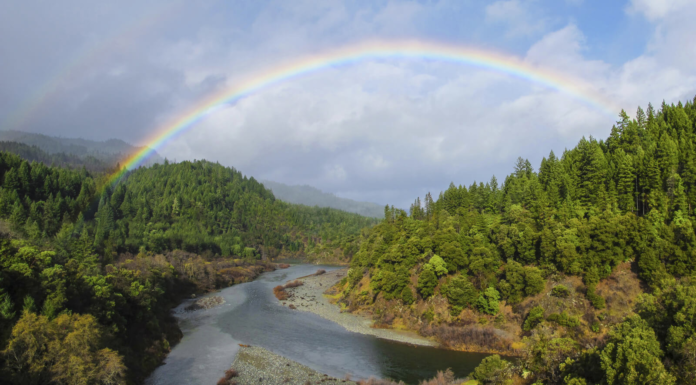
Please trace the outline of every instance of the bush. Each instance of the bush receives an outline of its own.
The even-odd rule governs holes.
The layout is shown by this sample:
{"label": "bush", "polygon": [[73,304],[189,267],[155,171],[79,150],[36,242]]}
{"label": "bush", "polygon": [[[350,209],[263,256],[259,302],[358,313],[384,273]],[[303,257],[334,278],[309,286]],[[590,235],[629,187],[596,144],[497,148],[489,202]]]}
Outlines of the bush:
{"label": "bush", "polygon": [[459,314],[463,309],[471,304],[476,300],[477,296],[476,290],[473,285],[466,276],[458,275],[453,278],[446,287],[446,296],[452,308],[452,314]]}
{"label": "bush", "polygon": [[303,282],[298,280],[295,280],[288,283],[284,286],[285,289],[289,288],[293,288],[298,287],[303,285]]}
{"label": "bush", "polygon": [[559,325],[566,327],[576,327],[580,325],[580,321],[579,321],[578,317],[568,315],[566,311],[564,311],[560,314],[556,313],[552,314],[547,317],[548,321],[557,323]]}
{"label": "bush", "polygon": [[468,347],[477,347],[488,350],[492,350],[500,352],[508,352],[512,354],[517,354],[519,353],[513,345],[513,341],[501,335],[496,328],[489,326],[468,325],[463,327],[459,326],[440,325],[438,326],[428,326],[422,327],[419,331],[421,335],[428,337],[435,337],[445,348],[457,348],[465,345]]}
{"label": "bush", "polygon": [[405,286],[403,290],[402,289],[401,298],[405,305],[411,305],[415,300],[412,290],[409,286]]}
{"label": "bush", "polygon": [[218,380],[217,385],[232,385],[236,384],[236,382],[231,379],[238,376],[238,372],[236,370],[232,369],[228,369],[223,377]]}
{"label": "bush", "polygon": [[426,264],[418,279],[418,290],[422,297],[426,299],[433,295],[435,287],[437,286],[438,282],[437,278],[435,274],[431,265]]}
{"label": "bush", "polygon": [[512,365],[507,361],[501,359],[499,355],[493,355],[483,359],[482,361],[469,376],[482,384],[508,384],[512,383],[511,380],[512,373],[511,369]]}
{"label": "bush", "polygon": [[437,275],[439,277],[448,273],[447,266],[446,262],[439,256],[435,255],[430,259],[431,260],[427,263],[432,266],[434,271]]}
{"label": "bush", "polygon": [[275,287],[274,286],[273,292],[275,296],[278,300],[285,300],[289,298],[288,294],[285,290],[283,286],[279,285]]}
{"label": "bush", "polygon": [[560,298],[568,298],[570,294],[570,291],[566,286],[562,285],[558,285],[554,287],[553,288],[551,292],[552,296]]}
{"label": "bush", "polygon": [[476,302],[476,306],[479,311],[486,314],[493,315],[497,314],[499,310],[499,306],[500,294],[494,287],[490,287],[480,294]]}
{"label": "bush", "polygon": [[535,327],[543,321],[544,315],[544,309],[540,306],[536,306],[530,311],[523,325],[523,331],[529,331]]}

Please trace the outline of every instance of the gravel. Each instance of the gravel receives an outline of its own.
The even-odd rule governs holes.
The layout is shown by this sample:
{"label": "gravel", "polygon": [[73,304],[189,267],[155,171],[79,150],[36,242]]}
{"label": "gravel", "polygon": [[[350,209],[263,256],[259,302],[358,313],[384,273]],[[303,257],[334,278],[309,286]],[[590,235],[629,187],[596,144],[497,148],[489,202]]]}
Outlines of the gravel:
{"label": "gravel", "polygon": [[356,382],[343,379],[339,379],[333,378],[284,357],[275,354],[265,349],[258,347],[241,347],[232,365],[232,369],[236,370],[239,375],[232,379],[239,385],[261,384],[266,385],[304,385],[309,384],[340,385],[356,385]]}
{"label": "gravel", "polygon": [[209,309],[220,305],[225,302],[224,298],[220,296],[212,296],[199,299],[190,305],[185,308],[185,311],[193,311],[205,309]]}
{"label": "gravel", "polygon": [[384,339],[423,346],[439,346],[436,342],[421,336],[414,332],[400,331],[389,329],[377,329],[372,327],[373,323],[369,318],[342,311],[339,306],[331,303],[323,293],[347,275],[347,269],[339,269],[318,276],[314,275],[298,279],[303,282],[302,286],[285,289],[291,296],[286,300],[280,302],[285,306],[294,306],[297,310],[311,312],[336,323],[353,332],[371,335]]}

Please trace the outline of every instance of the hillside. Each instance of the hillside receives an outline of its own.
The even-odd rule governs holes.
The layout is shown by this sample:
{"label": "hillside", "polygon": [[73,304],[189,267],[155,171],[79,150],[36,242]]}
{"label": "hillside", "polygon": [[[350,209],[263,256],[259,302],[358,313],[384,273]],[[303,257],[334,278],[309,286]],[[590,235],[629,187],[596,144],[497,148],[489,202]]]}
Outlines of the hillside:
{"label": "hillside", "polygon": [[308,206],[328,207],[359,214],[367,217],[380,218],[384,218],[384,206],[369,202],[362,202],[338,197],[333,194],[323,192],[316,188],[306,185],[288,185],[263,179],[262,183],[273,192],[276,197],[281,200],[289,203],[300,204]]}
{"label": "hillside", "polygon": [[[396,209],[378,225],[363,234],[347,280],[340,283],[341,301],[349,310],[372,315],[381,326],[414,329],[454,349],[495,352],[523,357],[516,370],[492,358],[486,369],[491,379],[518,377],[521,383],[569,384],[640,383],[662,384],[693,383],[696,376],[696,325],[693,321],[696,293],[696,235],[694,231],[696,198],[696,104],[690,103],[638,110],[634,120],[623,113],[606,140],[584,139],[558,157],[552,151],[535,171],[529,161],[519,159],[512,174],[499,183],[496,179],[467,186],[452,185],[435,199],[429,195],[414,202],[409,213]],[[640,356],[622,357],[621,351],[642,351]],[[632,377],[624,382],[611,382],[618,374]]]}
{"label": "hillside", "polygon": [[50,154],[36,146],[16,142],[0,141],[0,151],[14,154],[30,162],[41,162],[48,166],[52,166],[71,168],[86,168],[88,171],[100,173],[114,171],[116,164],[109,163],[90,155],[85,156],[63,153],[56,153]]}
{"label": "hillside", "polygon": [[[82,158],[87,157],[93,157],[110,164],[116,164],[131,155],[139,151],[141,147],[133,146],[119,139],[111,139],[104,141],[94,141],[78,138],[68,138],[56,137],[40,134],[9,130],[7,131],[0,131],[0,141],[8,141],[22,143],[32,146],[36,146],[49,154],[61,154],[75,155]],[[145,164],[150,165],[156,163],[161,163],[163,159],[156,153]]]}
{"label": "hillside", "polygon": [[[74,366],[54,364],[64,357],[80,364],[81,373],[93,383],[140,383],[162,360],[181,335],[170,313],[170,308],[192,293],[210,291],[252,279],[262,272],[275,269],[269,260],[275,256],[337,262],[348,261],[356,249],[355,240],[363,228],[372,226],[376,221],[359,215],[332,209],[293,205],[276,200],[272,193],[255,180],[236,170],[205,161],[157,164],[132,171],[117,186],[103,186],[108,174],[90,172],[85,169],[63,168],[28,161],[12,153],[0,152],[0,248],[0,351],[0,377],[12,383],[47,383],[46,379],[62,375],[75,377]],[[26,350],[27,339],[44,341],[40,351]],[[73,332],[82,336],[74,345],[63,342]]]}

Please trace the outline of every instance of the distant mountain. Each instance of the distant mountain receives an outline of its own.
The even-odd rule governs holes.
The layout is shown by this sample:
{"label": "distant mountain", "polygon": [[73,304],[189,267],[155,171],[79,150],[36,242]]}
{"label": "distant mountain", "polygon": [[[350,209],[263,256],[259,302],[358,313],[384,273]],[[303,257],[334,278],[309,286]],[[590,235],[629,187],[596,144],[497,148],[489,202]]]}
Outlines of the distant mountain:
{"label": "distant mountain", "polygon": [[367,217],[384,218],[384,206],[370,202],[362,202],[338,197],[333,194],[323,192],[316,188],[306,185],[288,185],[276,182],[264,180],[262,182],[266,188],[271,189],[275,197],[285,202],[310,206],[328,207],[359,214]]}
{"label": "distant mountain", "polygon": [[[78,156],[82,158],[87,157],[93,157],[108,163],[116,163],[141,150],[143,147],[134,146],[118,139],[111,139],[104,141],[94,141],[77,138],[69,138],[55,137],[41,134],[9,130],[7,131],[0,131],[0,141],[6,141],[22,143],[32,146],[36,146],[49,154],[68,154]],[[163,159],[160,155],[155,153],[146,164],[162,163]]]}
{"label": "distant mountain", "polygon": [[30,162],[40,162],[50,166],[69,168],[84,168],[92,172],[113,172],[115,163],[110,163],[90,155],[80,156],[74,154],[58,153],[50,154],[36,146],[32,146],[22,143],[6,141],[0,141],[0,151],[14,154]]}

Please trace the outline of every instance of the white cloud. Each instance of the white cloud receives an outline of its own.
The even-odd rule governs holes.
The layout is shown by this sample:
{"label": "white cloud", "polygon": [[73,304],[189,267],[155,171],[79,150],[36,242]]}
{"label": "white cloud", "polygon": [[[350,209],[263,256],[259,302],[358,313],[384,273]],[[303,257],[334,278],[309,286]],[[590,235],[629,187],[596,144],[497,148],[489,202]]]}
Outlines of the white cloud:
{"label": "white cloud", "polygon": [[[344,196],[406,207],[418,195],[445,188],[450,181],[465,184],[488,179],[495,173],[501,181],[510,172],[517,156],[529,157],[535,166],[552,148],[559,155],[565,147],[573,147],[582,136],[606,137],[616,119],[566,94],[506,74],[458,64],[428,60],[391,58],[350,64],[314,72],[263,89],[214,114],[161,149],[161,153],[171,159],[207,159],[235,167],[255,177],[294,183],[307,183]],[[205,23],[163,43],[140,42],[148,48],[136,64],[147,63],[146,72],[127,60],[110,61],[106,77],[95,69],[92,76],[109,87],[123,86],[128,92],[115,101],[107,98],[92,103],[95,128],[115,119],[104,119],[104,111],[140,105],[139,118],[121,138],[136,142],[138,133],[147,138],[154,114],[161,124],[188,111],[205,97],[249,79],[250,75],[275,68],[279,63],[360,40],[375,38],[430,38],[422,29],[423,14],[446,13],[464,2],[449,0],[436,3],[384,0],[361,5],[339,1],[292,1],[272,0],[265,6],[257,6],[247,19],[228,23],[226,14],[216,23]],[[629,12],[649,19],[656,30],[644,52],[623,64],[611,64],[590,55],[592,49],[579,26],[573,23],[548,31],[558,21],[547,16],[538,1],[506,0],[476,9],[485,15],[483,34],[493,33],[490,40],[481,38],[479,45],[493,44],[501,37],[523,36],[533,43],[514,45],[526,63],[558,72],[569,79],[578,79],[632,112],[637,105],[658,104],[663,98],[670,102],[691,98],[696,91],[696,46],[686,39],[696,35],[694,6],[677,2],[663,3],[634,0]],[[65,97],[76,111],[101,91],[70,84],[78,90]],[[132,97],[134,88],[139,98],[163,98],[153,107]],[[483,28],[466,24],[464,28]]]}
{"label": "white cloud", "polygon": [[535,1],[507,0],[499,0],[485,7],[485,16],[487,22],[507,25],[506,35],[510,37],[528,36],[539,32],[545,29],[548,20],[531,9]]}
{"label": "white cloud", "polygon": [[693,0],[631,0],[628,10],[630,12],[634,12],[639,13],[649,20],[654,21],[661,19],[684,8],[694,4]]}

